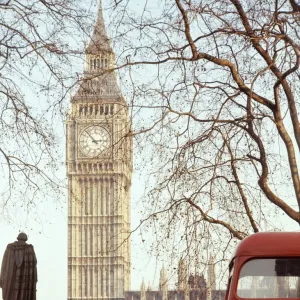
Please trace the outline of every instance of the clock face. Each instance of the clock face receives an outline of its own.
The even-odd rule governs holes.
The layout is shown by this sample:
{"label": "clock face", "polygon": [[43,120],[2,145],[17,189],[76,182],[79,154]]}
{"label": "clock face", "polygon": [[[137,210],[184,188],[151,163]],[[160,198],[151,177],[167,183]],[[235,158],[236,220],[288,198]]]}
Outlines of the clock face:
{"label": "clock face", "polygon": [[82,131],[79,138],[79,142],[80,148],[84,155],[91,157],[93,157],[97,156],[101,154],[110,147],[110,136],[107,130],[101,126],[95,125],[94,126],[90,126],[82,130]]}

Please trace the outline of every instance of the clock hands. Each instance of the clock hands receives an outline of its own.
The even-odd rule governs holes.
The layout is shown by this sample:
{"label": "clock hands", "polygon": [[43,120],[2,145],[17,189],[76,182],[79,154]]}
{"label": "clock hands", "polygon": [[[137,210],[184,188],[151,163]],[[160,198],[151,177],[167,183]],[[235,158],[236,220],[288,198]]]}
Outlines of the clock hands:
{"label": "clock hands", "polygon": [[97,142],[87,130],[86,132],[90,137],[91,138],[93,143],[98,144]]}
{"label": "clock hands", "polygon": [[97,126],[91,126],[86,128],[85,128],[81,134],[80,141],[80,145],[84,154],[88,156],[92,156],[99,155],[110,147],[110,139],[109,135],[106,130],[101,127]]}
{"label": "clock hands", "polygon": [[98,142],[107,142],[107,138],[102,139],[104,138],[102,138],[97,140],[93,138],[93,137],[87,130],[86,132],[90,138],[91,138],[93,143],[98,144]]}

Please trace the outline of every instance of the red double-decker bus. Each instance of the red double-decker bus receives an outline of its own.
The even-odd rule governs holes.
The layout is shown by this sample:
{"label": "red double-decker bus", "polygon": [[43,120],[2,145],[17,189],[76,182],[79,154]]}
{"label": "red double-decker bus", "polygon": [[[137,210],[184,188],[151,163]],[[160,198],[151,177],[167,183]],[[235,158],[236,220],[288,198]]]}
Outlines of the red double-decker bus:
{"label": "red double-decker bus", "polygon": [[237,248],[229,266],[229,280],[225,300],[260,299],[300,299],[300,232],[265,232],[263,233],[257,233],[250,236],[241,241]]}

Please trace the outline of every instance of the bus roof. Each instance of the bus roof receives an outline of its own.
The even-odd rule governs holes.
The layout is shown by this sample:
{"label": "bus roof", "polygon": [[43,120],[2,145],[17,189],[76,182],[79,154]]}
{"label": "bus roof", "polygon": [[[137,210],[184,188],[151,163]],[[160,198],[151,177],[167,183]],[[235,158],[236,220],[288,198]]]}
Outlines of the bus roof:
{"label": "bus roof", "polygon": [[256,233],[249,236],[240,242],[235,252],[234,257],[241,256],[260,256],[267,257],[274,256],[272,257],[281,256],[300,256],[300,232],[263,232],[259,233]]}

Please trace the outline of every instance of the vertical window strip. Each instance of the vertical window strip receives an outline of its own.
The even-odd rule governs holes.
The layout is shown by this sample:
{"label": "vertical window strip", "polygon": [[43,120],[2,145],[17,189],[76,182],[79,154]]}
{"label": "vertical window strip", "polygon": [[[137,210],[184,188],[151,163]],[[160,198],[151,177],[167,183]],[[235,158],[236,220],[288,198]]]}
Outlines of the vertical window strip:
{"label": "vertical window strip", "polygon": [[93,268],[94,267],[90,266],[90,296],[93,297]]}
{"label": "vertical window strip", "polygon": [[109,289],[110,297],[113,297],[114,282],[113,269],[112,258],[110,258],[109,261],[109,268],[110,284]]}
{"label": "vertical window strip", "polygon": [[102,256],[104,251],[104,247],[103,232],[103,225],[101,225],[100,229],[100,233],[101,237],[100,236],[101,251]]}
{"label": "vertical window strip", "polygon": [[107,265],[106,270],[106,280],[107,278],[106,285],[105,289],[106,287],[106,293],[107,297],[111,296],[109,294],[109,270]]}
{"label": "vertical window strip", "polygon": [[79,225],[79,242],[78,240],[79,244],[78,254],[81,258],[82,254],[82,225]]}
{"label": "vertical window strip", "polygon": [[111,225],[110,236],[111,251],[114,251],[115,253],[116,249],[116,248],[114,244],[115,244],[114,241],[115,240],[114,233],[114,225]]}
{"label": "vertical window strip", "polygon": [[104,181],[105,180],[101,179],[100,183],[101,193],[100,191],[100,196],[101,212],[101,216],[105,215],[104,214],[104,203],[103,194],[103,190],[104,186],[103,188]]}
{"label": "vertical window strip", "polygon": [[91,178],[90,183],[90,215],[93,215],[93,207],[94,203],[93,198],[93,182]]}
{"label": "vertical window strip", "polygon": [[87,240],[87,234],[88,234],[87,230],[87,226],[85,224],[84,229],[84,236],[85,234],[84,243],[85,251],[84,252],[84,256],[87,256],[87,252],[88,254],[87,249],[88,245]]}
{"label": "vertical window strip", "polygon": [[90,225],[90,256],[93,256],[93,225]]}
{"label": "vertical window strip", "polygon": [[86,216],[88,213],[88,182],[87,180],[83,181],[85,182],[84,190],[84,194],[85,214]]}
{"label": "vertical window strip", "polygon": [[79,267],[78,265],[79,271],[78,277],[79,275],[78,282],[78,286],[79,284],[78,289],[79,289],[78,292],[78,297],[82,297],[82,266],[80,265]]}
{"label": "vertical window strip", "polygon": [[[100,212],[99,208],[100,210],[99,193],[99,181],[98,178],[95,182],[96,189],[95,190],[96,194],[95,197],[95,201],[97,216],[97,221],[100,214]],[[97,222],[98,224],[98,221]]]}
{"label": "vertical window strip", "polygon": [[109,229],[107,225],[106,227],[106,254],[107,252],[107,255],[110,250],[110,244]]}
{"label": "vertical window strip", "polygon": [[81,297],[85,296],[84,295],[84,283],[85,279],[84,278],[84,266],[82,266],[81,269]]}
{"label": "vertical window strip", "polygon": [[89,296],[88,295],[88,270],[86,266],[85,268],[85,297]]}
{"label": "vertical window strip", "polygon": [[104,296],[103,285],[103,267],[101,267],[100,274],[100,295],[103,296]]}
{"label": "vertical window strip", "polygon": [[72,292],[72,279],[73,281],[72,274],[72,269],[71,264],[69,264],[68,268],[69,284],[68,291],[68,295],[71,299],[72,295],[73,297]]}
{"label": "vertical window strip", "polygon": [[106,200],[105,198],[106,202],[106,215],[109,215],[110,211],[109,213],[109,202],[108,200],[109,196],[108,181],[106,178],[105,182],[106,180],[106,194],[105,196]]}
{"label": "vertical window strip", "polygon": [[116,215],[115,208],[114,190],[114,182],[113,178],[111,178],[110,183],[110,194],[111,210],[111,215]]}
{"label": "vertical window strip", "polygon": [[80,241],[79,254],[82,258],[83,254],[83,233],[84,235],[83,228],[83,204],[84,206],[83,187],[84,181],[80,180],[80,196],[81,194],[80,201],[81,201],[80,206],[81,206],[80,211],[81,211],[80,216],[80,234],[79,232],[80,238],[79,236]]}

